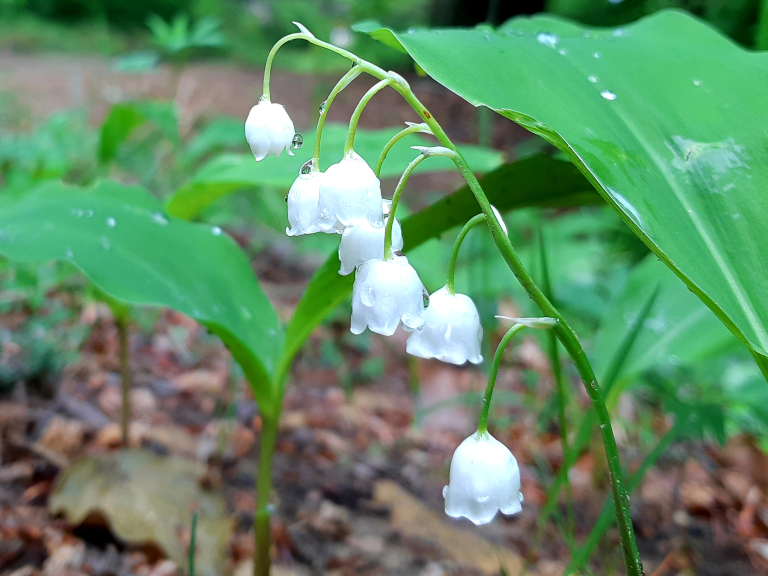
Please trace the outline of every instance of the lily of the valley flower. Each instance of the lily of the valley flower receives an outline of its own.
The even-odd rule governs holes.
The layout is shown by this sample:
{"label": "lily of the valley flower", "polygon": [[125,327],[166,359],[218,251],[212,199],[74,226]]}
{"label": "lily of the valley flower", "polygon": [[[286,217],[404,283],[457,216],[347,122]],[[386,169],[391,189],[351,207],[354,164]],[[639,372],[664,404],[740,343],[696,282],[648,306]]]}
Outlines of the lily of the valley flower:
{"label": "lily of the valley flower", "polygon": [[[342,275],[348,275],[364,262],[373,259],[381,259],[384,251],[384,239],[386,223],[386,218],[381,226],[372,226],[367,219],[361,219],[344,229],[338,253],[341,264],[339,272]],[[400,251],[403,247],[403,241],[400,223],[395,219],[392,232],[392,251]]]}
{"label": "lily of the valley flower", "polygon": [[245,124],[245,135],[256,160],[260,161],[270,154],[279,157],[283,150],[287,151],[289,155],[293,155],[291,147],[295,133],[294,125],[286,111],[282,105],[272,103],[268,100],[261,100],[257,105],[252,107]]}
{"label": "lily of the valley flower", "polygon": [[374,259],[365,261],[358,269],[353,287],[351,329],[352,333],[361,334],[367,326],[372,332],[392,336],[401,320],[406,330],[414,330],[421,327],[423,323],[424,304],[423,300],[424,290],[423,285],[416,272],[405,256],[396,256],[388,260]]}
{"label": "lily of the valley flower", "polygon": [[308,174],[300,174],[290,188],[287,199],[290,228],[286,229],[286,233],[291,236],[316,233],[322,230],[320,224],[319,195],[321,172],[312,171]]}
{"label": "lily of the valley flower", "polygon": [[508,448],[488,433],[478,431],[463,441],[456,450],[451,461],[449,485],[444,487],[443,492],[446,514],[452,517],[466,517],[478,526],[492,521],[498,510],[507,515],[521,511],[523,498],[520,492],[520,471],[516,460]]}
{"label": "lily of the valley flower", "polygon": [[468,296],[461,294],[451,294],[447,286],[438,290],[430,296],[429,305],[423,316],[424,324],[421,329],[412,333],[408,340],[406,349],[408,353],[424,358],[433,358],[459,365],[468,361],[477,364],[482,362],[481,345],[483,333],[478,312],[473,302]]}
{"label": "lily of the valley flower", "polygon": [[324,228],[328,231],[335,230],[339,231],[359,220],[366,219],[373,227],[382,223],[382,199],[379,179],[364,160],[354,152],[350,152],[338,163],[329,167],[324,174],[320,182],[320,195],[319,206]]}

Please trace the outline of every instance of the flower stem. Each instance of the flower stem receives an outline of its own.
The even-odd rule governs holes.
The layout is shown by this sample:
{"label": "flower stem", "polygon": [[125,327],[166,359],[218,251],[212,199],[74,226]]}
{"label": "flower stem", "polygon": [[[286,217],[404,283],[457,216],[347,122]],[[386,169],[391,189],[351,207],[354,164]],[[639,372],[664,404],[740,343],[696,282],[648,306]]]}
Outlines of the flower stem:
{"label": "flower stem", "polygon": [[274,451],[277,434],[277,428],[279,416],[268,416],[262,413],[262,422],[258,472],[256,489],[257,493],[257,508],[254,523],[255,549],[254,576],[269,576],[271,561],[270,554],[271,540],[270,512],[269,507],[272,488],[271,474]]}
{"label": "flower stem", "polygon": [[394,78],[387,76],[369,89],[359,102],[352,115],[350,121],[348,134],[344,150],[344,155],[348,154],[353,148],[356,131],[361,114],[365,107],[374,95],[386,87],[396,82]]}
{"label": "flower stem", "polygon": [[486,220],[486,215],[481,213],[475,216],[468,221],[460,231],[454,243],[448,266],[447,286],[450,294],[455,294],[455,289],[454,284],[456,263],[458,256],[459,250],[464,239],[471,229],[478,224]]}
{"label": "flower stem", "polygon": [[131,417],[131,409],[130,394],[132,387],[132,376],[130,368],[129,347],[129,320],[127,316],[121,315],[115,316],[115,322],[118,333],[119,347],[119,359],[121,371],[121,384],[122,402],[121,419],[122,443],[124,447],[128,447],[129,441],[129,433]]}
{"label": "flower stem", "polygon": [[487,432],[489,414],[492,397],[498,372],[505,348],[513,337],[525,327],[523,324],[514,324],[505,334],[497,347],[491,366],[487,386],[483,397],[481,410],[478,422],[478,431],[481,435]]}
{"label": "flower stem", "polygon": [[381,152],[374,168],[374,172],[378,178],[379,177],[383,163],[392,147],[401,139],[413,133],[424,133],[431,134],[427,126],[423,124],[410,124],[391,138],[384,147]]}
{"label": "flower stem", "polygon": [[387,260],[391,257],[390,253],[392,244],[392,232],[395,219],[395,213],[403,190],[413,170],[424,160],[429,156],[420,153],[416,158],[409,163],[402,175],[398,183],[392,198],[392,203],[386,225],[384,243],[384,254],[383,259]]}
{"label": "flower stem", "polygon": [[319,160],[322,132],[330,107],[336,96],[354,80],[362,71],[359,65],[355,65],[344,75],[334,87],[327,98],[323,103],[323,107],[318,120],[315,140],[313,152],[313,170],[320,170]]}

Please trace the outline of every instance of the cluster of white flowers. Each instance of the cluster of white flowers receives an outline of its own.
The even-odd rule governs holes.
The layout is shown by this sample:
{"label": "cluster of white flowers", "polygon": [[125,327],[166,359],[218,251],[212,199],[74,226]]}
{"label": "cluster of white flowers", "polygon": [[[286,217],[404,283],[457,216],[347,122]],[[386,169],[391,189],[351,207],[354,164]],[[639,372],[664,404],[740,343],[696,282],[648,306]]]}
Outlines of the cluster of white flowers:
{"label": "cluster of white flowers", "polygon": [[[342,234],[339,250],[340,274],[347,275],[357,271],[353,287],[351,331],[358,335],[366,329],[387,336],[393,335],[400,324],[410,333],[406,347],[407,353],[424,358],[433,358],[458,365],[482,362],[481,345],[483,333],[477,308],[468,296],[455,293],[447,285],[429,296],[416,271],[401,252],[403,241],[400,222],[393,221],[390,253],[385,254],[385,234],[391,203],[382,199],[380,181],[364,159],[352,151],[340,161],[321,173],[311,160],[303,166],[287,196],[289,228],[285,229],[289,237],[320,232]],[[454,517],[465,516],[477,524],[489,523],[499,509],[507,515],[520,511],[519,472],[515,459],[506,447],[485,432],[468,437],[457,449],[452,462],[450,486],[445,487],[446,513]],[[278,157],[284,148],[291,155],[291,145],[294,140],[294,126],[283,107],[263,98],[249,113],[245,129],[246,137],[257,162],[272,153]],[[422,154],[428,155],[430,149],[424,147]]]}

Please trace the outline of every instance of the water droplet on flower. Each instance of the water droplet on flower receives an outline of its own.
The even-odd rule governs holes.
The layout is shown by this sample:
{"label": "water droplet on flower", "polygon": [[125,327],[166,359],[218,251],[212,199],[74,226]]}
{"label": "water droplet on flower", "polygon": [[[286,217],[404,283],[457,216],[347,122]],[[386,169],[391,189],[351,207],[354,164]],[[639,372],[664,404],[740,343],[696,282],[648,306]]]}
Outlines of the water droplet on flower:
{"label": "water droplet on flower", "polygon": [[555,48],[557,44],[558,40],[558,36],[557,35],[545,32],[540,32],[542,33],[537,34],[536,38],[539,43],[548,47]]}
{"label": "water droplet on flower", "polygon": [[599,78],[598,77],[594,75],[589,75],[588,78],[589,82],[593,83],[597,83],[599,80]]}
{"label": "water droplet on flower", "polygon": [[442,496],[445,498],[447,496],[448,490],[449,489],[447,485],[443,488],[442,492]]}
{"label": "water droplet on flower", "polygon": [[321,116],[324,112],[325,112],[327,104],[326,100],[325,102],[324,100],[320,105],[318,111]]}
{"label": "water droplet on flower", "polygon": [[216,226],[215,226],[211,229],[211,233],[215,236],[219,236],[222,235],[222,230],[220,227]]}
{"label": "water droplet on flower", "polygon": [[116,224],[116,220],[112,217],[108,217],[106,220],[106,225],[110,228],[115,228]]}
{"label": "water droplet on flower", "polygon": [[162,213],[158,211],[152,213],[151,217],[154,222],[162,226],[167,226],[169,223],[169,219]]}
{"label": "water droplet on flower", "polygon": [[477,499],[478,502],[481,503],[485,502],[489,500],[489,496],[487,495],[485,496],[478,496]]}
{"label": "water droplet on flower", "polygon": [[269,102],[269,98],[265,95],[261,95],[258,101],[259,104],[267,102]]}
{"label": "water droplet on flower", "polygon": [[366,306],[373,306],[374,302],[373,292],[373,288],[369,285],[365,290],[361,291],[361,302]]}
{"label": "water droplet on flower", "polygon": [[284,199],[286,203],[287,204],[289,200],[289,196],[287,194]]}
{"label": "water droplet on flower", "polygon": [[700,80],[695,80],[697,79],[693,80],[693,85],[697,87],[701,86],[702,85],[702,81]]}
{"label": "water droplet on flower", "polygon": [[597,59],[601,58],[601,53],[599,52],[594,52],[593,54],[593,58]]}
{"label": "water droplet on flower", "polygon": [[423,305],[425,309],[428,308],[430,300],[428,290],[427,292],[426,288],[422,287],[422,291]]}
{"label": "water droplet on flower", "polygon": [[603,98],[609,101],[613,101],[617,99],[617,95],[609,90],[602,90],[600,94]]}
{"label": "water droplet on flower", "polygon": [[524,502],[524,496],[522,492],[519,492],[518,497],[521,504]]}
{"label": "water droplet on flower", "polygon": [[312,173],[314,169],[314,159],[310,159],[310,160],[306,162],[301,166],[300,171],[299,170],[300,175],[308,175]]}
{"label": "water droplet on flower", "polygon": [[295,149],[299,149],[303,146],[304,140],[303,136],[299,133],[295,134],[292,140],[292,148]]}

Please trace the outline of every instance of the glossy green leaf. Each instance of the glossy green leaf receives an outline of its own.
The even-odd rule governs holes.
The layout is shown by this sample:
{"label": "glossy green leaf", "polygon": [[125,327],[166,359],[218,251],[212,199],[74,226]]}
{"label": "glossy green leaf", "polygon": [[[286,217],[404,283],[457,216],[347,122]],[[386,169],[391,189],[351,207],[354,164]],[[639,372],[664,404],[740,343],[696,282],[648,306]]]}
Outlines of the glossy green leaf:
{"label": "glossy green leaf", "polygon": [[164,102],[145,100],[114,105],[102,125],[101,130],[99,148],[99,162],[108,163],[115,157],[121,144],[127,140],[133,132],[143,125],[149,123],[153,124],[167,139],[176,144],[180,141],[178,131],[178,120],[175,105],[171,102]]}
{"label": "glossy green leaf", "polygon": [[[481,182],[490,201],[502,212],[529,206],[567,206],[600,201],[587,182],[571,164],[543,155],[537,155],[517,162],[505,165],[482,178]],[[314,275],[306,289],[286,329],[286,343],[278,373],[281,377],[287,372],[293,357],[314,328],[350,293],[354,279],[352,275],[342,277],[338,272],[340,264],[338,254],[334,252]],[[463,188],[426,208],[402,220],[404,248],[406,252],[464,222],[480,211],[472,194],[467,187]]]}
{"label": "glossy green leaf", "polygon": [[[281,188],[288,190],[298,174],[302,164],[310,158],[315,135],[314,131],[304,134],[304,148],[292,157],[284,153],[278,158],[270,157],[257,163],[251,154],[224,154],[215,158],[202,167],[185,186],[181,188],[168,200],[167,207],[168,212],[186,219],[192,218],[221,197],[238,190],[263,185]],[[420,135],[413,135],[406,138],[391,150],[383,166],[381,178],[399,177],[407,165],[418,153],[409,147],[413,145],[427,145],[432,140]],[[373,167],[383,146],[400,128],[392,128],[374,131],[358,129],[355,141],[355,151],[368,161]],[[321,160],[325,167],[340,160],[343,149],[348,127],[340,124],[327,124],[323,130],[321,150]],[[486,148],[468,145],[461,147],[477,172],[489,172],[502,164],[502,154]],[[456,169],[448,158],[437,157],[420,165],[416,172],[436,172]],[[225,141],[225,132],[232,129],[232,125],[219,124],[216,135],[219,141]],[[238,138],[246,148],[242,124],[238,129]]]}
{"label": "glossy green leaf", "polygon": [[762,355],[768,354],[768,259],[762,246],[768,235],[768,147],[765,140],[768,133],[768,54],[747,52],[694,18],[677,11],[663,11],[621,29],[589,29],[549,16],[512,19],[495,31],[452,29],[396,34],[379,28],[376,33],[397,40],[430,76],[475,105],[485,105],[547,139],[570,157],[637,235],[703,300],[736,336]]}
{"label": "glossy green leaf", "polygon": [[261,401],[269,400],[272,390],[267,386],[282,347],[282,330],[276,313],[256,280],[246,256],[233,240],[219,229],[188,222],[164,215],[161,203],[140,187],[127,187],[111,181],[104,181],[87,190],[56,183],[46,183],[31,191],[20,200],[0,211],[0,253],[11,259],[20,261],[67,260],[73,263],[100,289],[115,299],[134,305],[167,306],[194,318],[221,338],[243,368]]}

